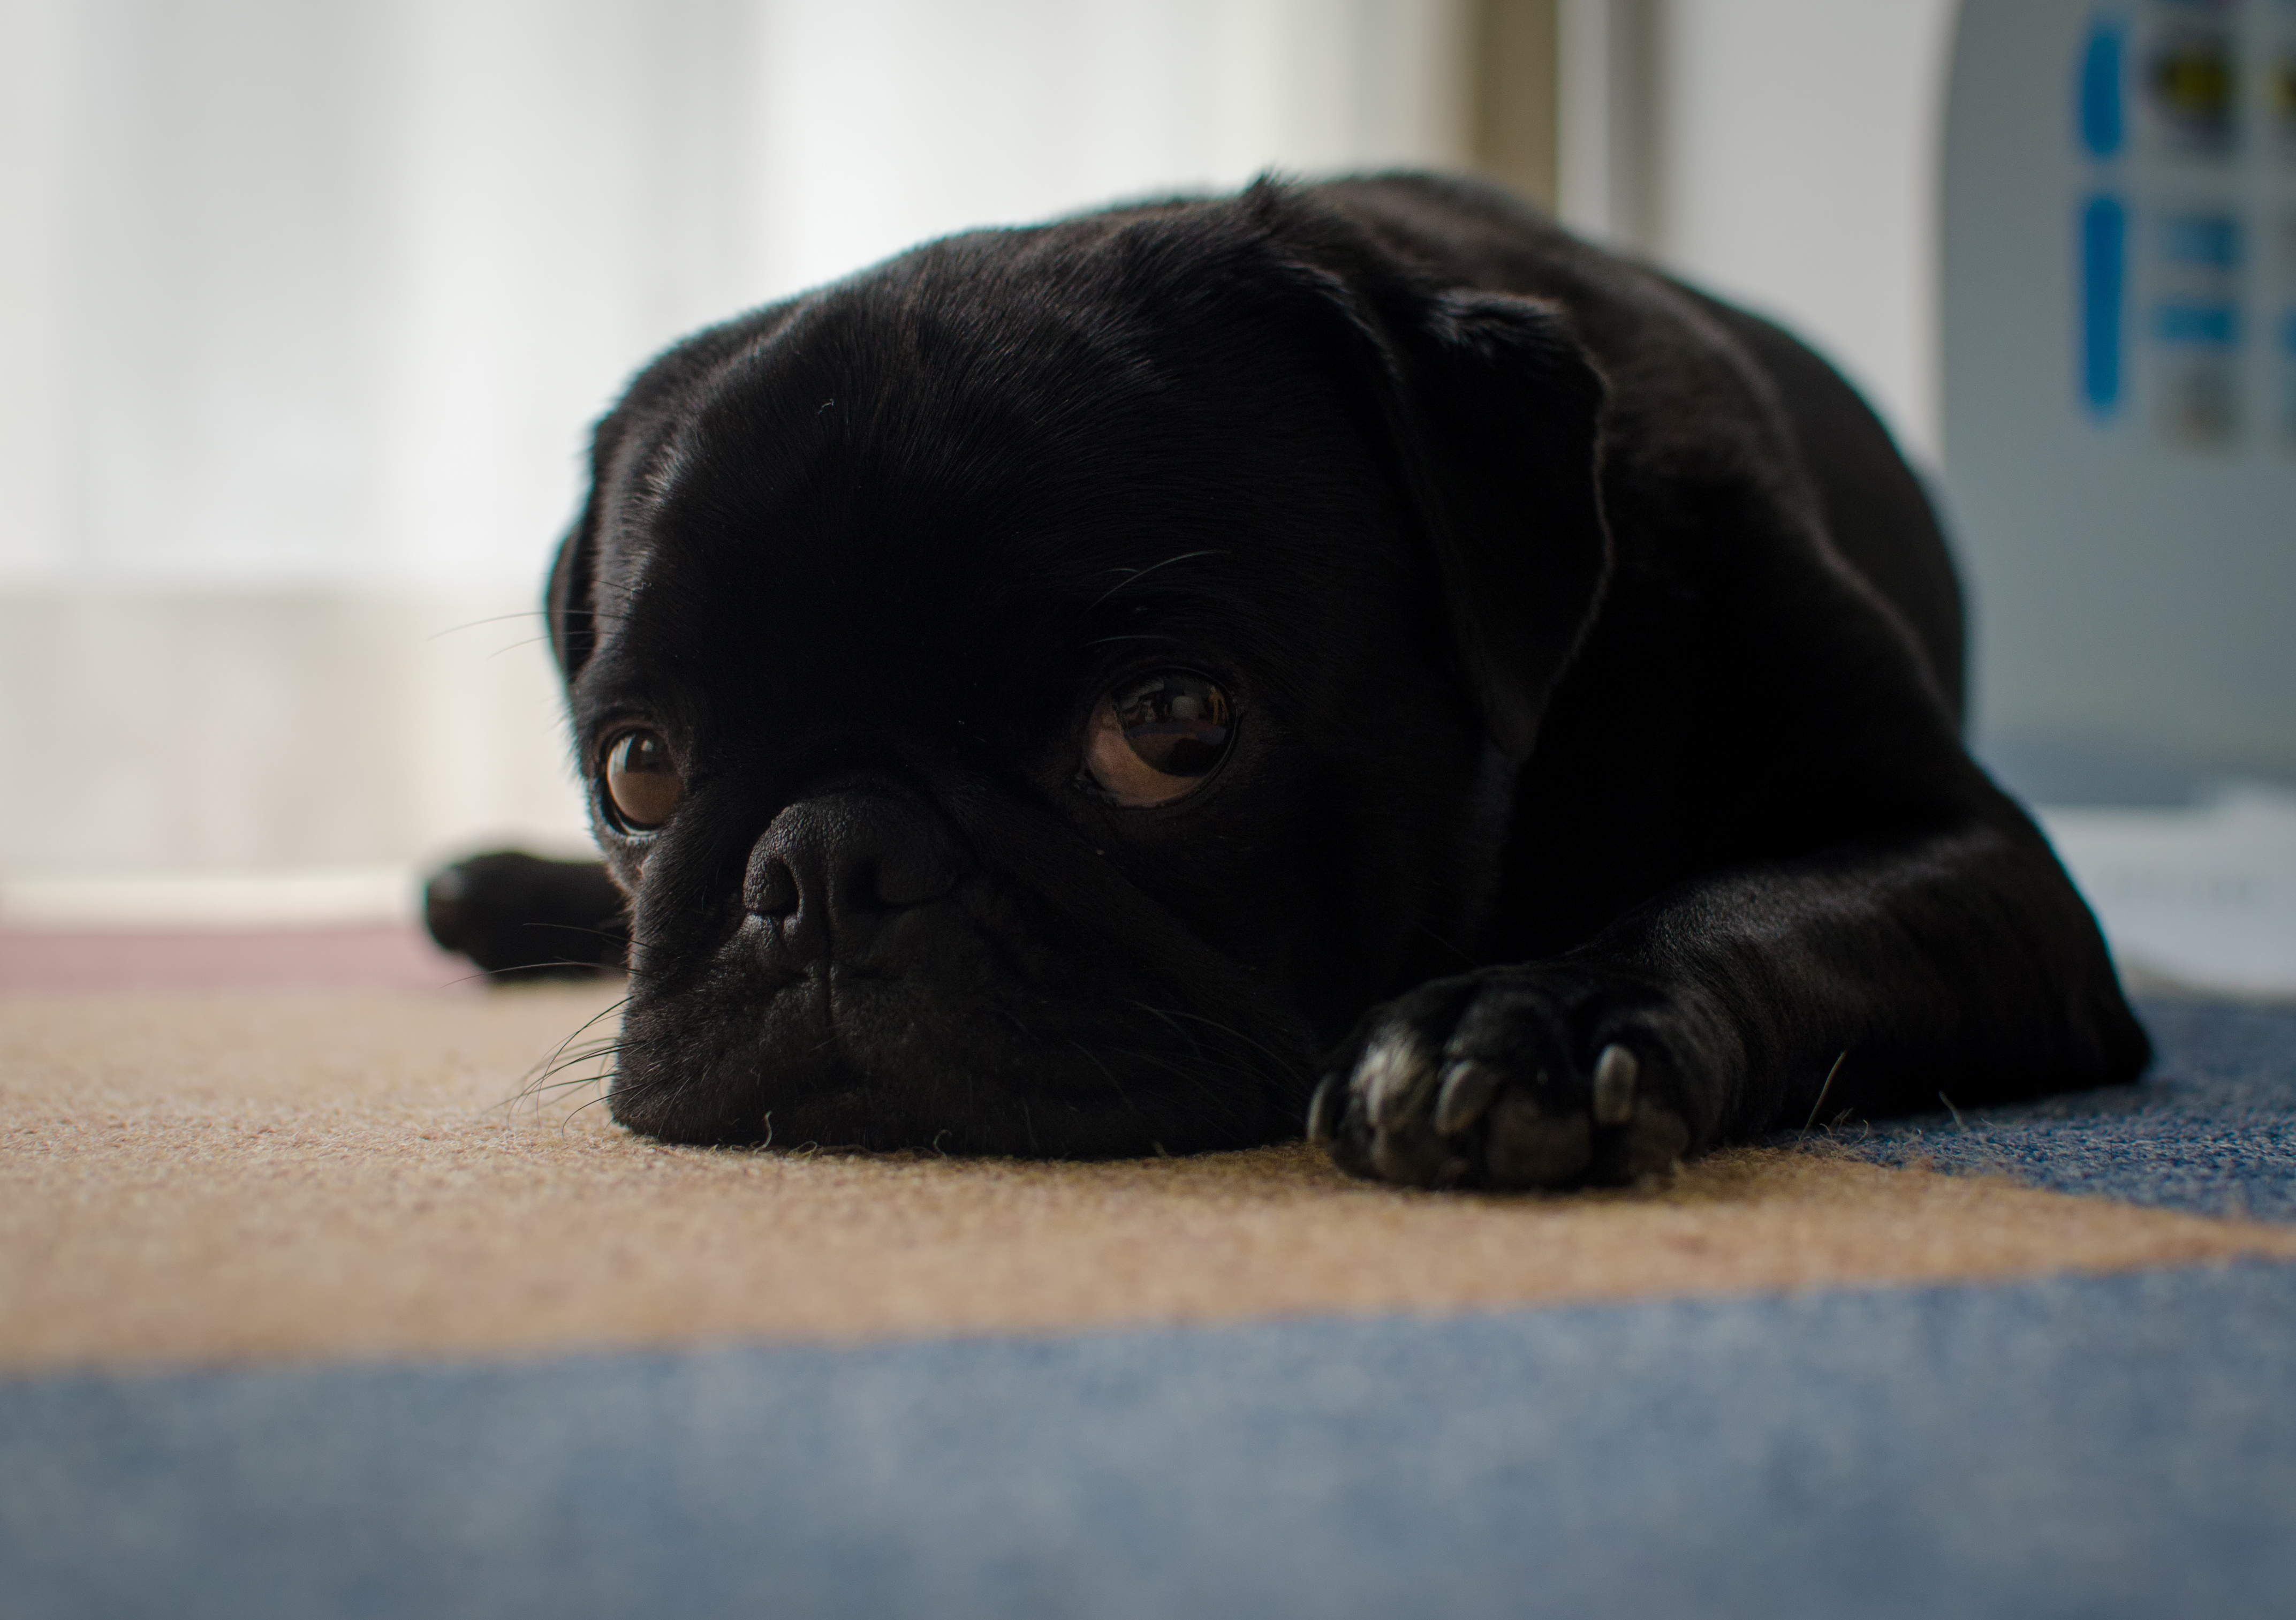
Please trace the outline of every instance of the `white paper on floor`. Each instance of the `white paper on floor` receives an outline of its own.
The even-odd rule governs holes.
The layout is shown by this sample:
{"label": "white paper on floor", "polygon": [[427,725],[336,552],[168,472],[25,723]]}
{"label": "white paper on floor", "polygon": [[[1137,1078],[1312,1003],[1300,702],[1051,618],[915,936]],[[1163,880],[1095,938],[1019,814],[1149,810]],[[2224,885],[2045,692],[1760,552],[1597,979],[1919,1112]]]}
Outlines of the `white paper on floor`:
{"label": "white paper on floor", "polygon": [[2220,787],[2197,805],[2169,809],[2041,807],[2036,812],[2097,916],[2123,970],[2194,988],[2246,995],[2296,996],[2296,791],[2258,784],[2233,783]]}

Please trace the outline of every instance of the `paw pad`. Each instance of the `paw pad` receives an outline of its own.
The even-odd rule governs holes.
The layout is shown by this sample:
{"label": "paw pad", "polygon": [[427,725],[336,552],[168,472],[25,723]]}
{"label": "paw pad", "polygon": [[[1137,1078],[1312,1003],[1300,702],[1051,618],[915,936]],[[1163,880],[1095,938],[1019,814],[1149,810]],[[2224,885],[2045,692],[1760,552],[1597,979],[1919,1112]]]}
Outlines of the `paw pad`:
{"label": "paw pad", "polygon": [[[1308,1111],[1308,1135],[1354,1174],[1406,1185],[1543,1188],[1631,1181],[1669,1169],[1690,1147],[1691,1131],[1671,1098],[1679,1081],[1644,1004],[1635,1007],[1641,1030],[1590,1042],[1571,1038],[1573,1029],[1617,1028],[1628,1020],[1603,1007],[1582,976],[1546,979],[1536,970],[1499,970],[1425,987],[1376,1014],[1316,1089]],[[1649,991],[1636,986],[1630,993],[1646,1005]]]}

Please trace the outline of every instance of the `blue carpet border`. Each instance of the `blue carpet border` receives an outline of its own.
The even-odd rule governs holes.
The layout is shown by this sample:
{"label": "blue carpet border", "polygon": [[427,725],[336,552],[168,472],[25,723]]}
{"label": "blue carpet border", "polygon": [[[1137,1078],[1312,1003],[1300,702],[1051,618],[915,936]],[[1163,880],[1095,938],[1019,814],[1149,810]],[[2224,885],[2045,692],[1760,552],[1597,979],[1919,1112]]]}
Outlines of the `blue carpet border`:
{"label": "blue carpet border", "polygon": [[1461,1615],[2086,1616],[2284,1614],[2296,1585],[2296,1266],[2246,1262],[2114,1277],[1652,1303],[1450,1318],[1337,1320],[1029,1339],[578,1357],[508,1367],[355,1367],[128,1377],[59,1377],[0,1386],[0,1585],[11,1616],[1203,1616]]}
{"label": "blue carpet border", "polygon": [[1936,1114],[1907,1119],[1849,1123],[1824,1133],[1858,1155],[1894,1167],[1923,1163],[1949,1173],[2003,1173],[2037,1188],[2220,1217],[2296,1221],[2296,1007],[2151,998],[2138,1003],[2158,1050],[2154,1066],[2137,1085],[2046,1098],[2034,1104],[1986,1110],[1952,1110],[1948,1093]]}

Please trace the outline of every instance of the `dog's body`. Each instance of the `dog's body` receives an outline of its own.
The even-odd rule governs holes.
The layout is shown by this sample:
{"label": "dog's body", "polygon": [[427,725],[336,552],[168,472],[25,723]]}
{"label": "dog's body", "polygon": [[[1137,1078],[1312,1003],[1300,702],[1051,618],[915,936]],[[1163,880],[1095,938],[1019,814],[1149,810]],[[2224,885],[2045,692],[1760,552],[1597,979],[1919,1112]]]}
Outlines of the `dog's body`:
{"label": "dog's body", "polygon": [[2148,1056],[2091,917],[2039,835],[1960,747],[1961,612],[1949,562],[1924,497],[1869,412],[1824,364],[1778,331],[1576,242],[1488,188],[1401,176],[1150,206],[931,244],[838,285],[699,334],[644,372],[596,435],[592,498],[558,561],[548,604],[609,866],[633,899],[633,980],[611,1106],[627,1125],[676,1139],[1095,1155],[1242,1146],[1311,1130],[1349,1170],[1417,1184],[1547,1185],[1625,1179],[1810,1113],[1979,1103],[2134,1078]]}

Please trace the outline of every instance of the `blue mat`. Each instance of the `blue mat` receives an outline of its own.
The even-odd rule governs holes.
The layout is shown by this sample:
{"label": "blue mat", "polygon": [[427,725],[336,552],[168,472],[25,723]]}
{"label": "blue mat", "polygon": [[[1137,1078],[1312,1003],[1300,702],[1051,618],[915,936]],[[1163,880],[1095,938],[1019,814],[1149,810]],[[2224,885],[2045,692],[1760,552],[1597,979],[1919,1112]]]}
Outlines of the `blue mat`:
{"label": "blue mat", "polygon": [[2296,1267],[2251,1263],[2128,1277],[1542,1312],[1441,1320],[1386,1320],[882,1347],[583,1358],[499,1369],[348,1369],[0,1384],[0,1597],[11,1616],[2283,1616],[2296,1585]]}
{"label": "blue mat", "polygon": [[1923,1159],[1948,1172],[1996,1171],[2044,1188],[2211,1214],[2296,1221],[2296,1007],[2243,1006],[2153,998],[2139,1007],[2159,1050],[2154,1068],[2139,1085],[2047,1099],[2038,1104],[1846,1127],[1835,1138],[1878,1162],[1898,1165]]}

